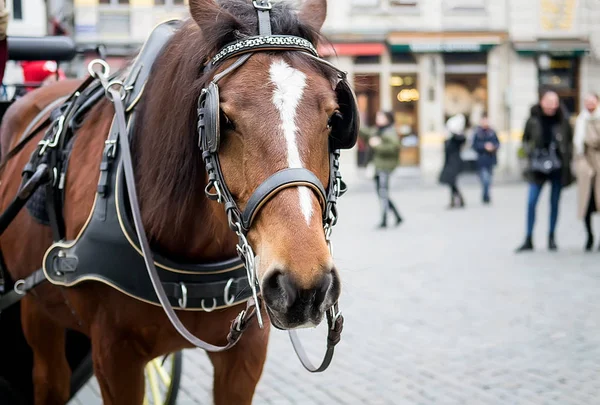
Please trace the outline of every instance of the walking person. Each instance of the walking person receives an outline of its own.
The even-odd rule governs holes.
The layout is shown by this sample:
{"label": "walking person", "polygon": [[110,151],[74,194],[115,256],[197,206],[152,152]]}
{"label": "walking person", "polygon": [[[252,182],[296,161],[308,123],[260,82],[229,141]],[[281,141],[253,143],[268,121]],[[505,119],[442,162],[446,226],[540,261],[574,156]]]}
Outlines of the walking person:
{"label": "walking person", "polygon": [[463,162],[461,156],[461,150],[466,141],[465,133],[466,117],[460,113],[449,118],[446,123],[447,137],[445,144],[445,162],[439,179],[440,183],[450,186],[450,204],[449,208],[461,207],[465,206],[464,198],[457,185],[458,176],[462,170]]}
{"label": "walking person", "polygon": [[570,166],[572,158],[573,140],[572,129],[565,109],[561,107],[559,97],[555,91],[546,90],[541,93],[540,102],[531,108],[531,114],[526,123],[523,138],[523,147],[528,157],[528,167],[525,173],[529,184],[527,211],[526,234],[525,242],[518,248],[516,252],[532,251],[534,247],[533,242],[533,233],[535,221],[537,203],[544,184],[548,181],[551,185],[550,202],[550,222],[548,238],[548,248],[552,251],[557,250],[555,233],[559,212],[559,202],[562,189],[574,181]]}
{"label": "walking person", "polygon": [[591,251],[594,244],[594,237],[592,229],[592,214],[600,210],[600,109],[598,96],[590,93],[584,100],[585,109],[579,114],[575,126],[574,144],[575,162],[574,168],[577,179],[578,197],[578,217],[583,219],[587,233],[587,241],[585,245],[585,251]]}
{"label": "walking person", "polygon": [[375,168],[375,183],[380,203],[381,219],[378,228],[382,229],[387,227],[388,212],[391,211],[395,218],[395,225],[398,226],[403,220],[389,194],[389,186],[391,173],[395,170],[399,163],[400,141],[396,132],[394,124],[394,115],[390,112],[379,111],[376,115],[375,128],[361,128],[361,137],[368,140],[369,145],[372,149],[373,157],[373,161]]}
{"label": "walking person", "polygon": [[489,204],[491,201],[490,192],[490,188],[493,176],[493,171],[494,167],[497,163],[497,153],[500,143],[495,131],[490,128],[487,115],[483,114],[480,120],[480,124],[475,131],[472,147],[477,152],[477,167],[483,190],[482,198],[483,204]]}

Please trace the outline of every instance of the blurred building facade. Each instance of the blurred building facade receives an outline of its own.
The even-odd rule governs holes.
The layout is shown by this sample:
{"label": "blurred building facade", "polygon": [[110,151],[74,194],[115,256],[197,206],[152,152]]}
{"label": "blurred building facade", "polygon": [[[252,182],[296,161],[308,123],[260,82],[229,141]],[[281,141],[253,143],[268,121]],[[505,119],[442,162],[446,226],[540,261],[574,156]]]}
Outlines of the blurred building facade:
{"label": "blurred building facade", "polygon": [[[475,126],[485,111],[505,143],[498,160],[501,167],[511,170],[518,168],[517,150],[523,126],[540,86],[551,85],[558,90],[568,109],[573,113],[578,112],[587,91],[600,91],[600,0],[329,0],[329,13],[323,31],[331,43],[321,45],[321,52],[348,72],[355,87],[365,124],[372,124],[377,109],[393,110],[404,146],[401,159],[403,165],[419,168],[423,174],[435,174],[440,168],[443,155],[444,123],[449,116],[460,111],[468,117],[469,128]],[[104,44],[107,48],[110,64],[117,67],[125,61],[127,56],[141,45],[153,27],[167,18],[188,16],[187,0],[74,0],[74,33],[77,43],[84,45]],[[360,160],[360,154],[353,151],[350,155]]]}
{"label": "blurred building facade", "polygon": [[[600,92],[600,2],[593,0],[331,0],[326,28],[337,63],[350,72],[366,123],[372,125],[375,111],[380,108],[395,111],[398,131],[404,142],[401,160],[403,165],[419,167],[424,174],[436,174],[442,163],[445,119],[456,113],[466,114],[469,128],[476,126],[483,112],[488,113],[492,124],[499,132],[504,142],[499,158],[499,165],[514,172],[518,170],[517,152],[523,127],[531,106],[536,102],[539,87],[549,85],[558,90],[563,102],[572,113],[578,112],[586,91]],[[468,149],[464,151],[466,159],[474,157]]]}

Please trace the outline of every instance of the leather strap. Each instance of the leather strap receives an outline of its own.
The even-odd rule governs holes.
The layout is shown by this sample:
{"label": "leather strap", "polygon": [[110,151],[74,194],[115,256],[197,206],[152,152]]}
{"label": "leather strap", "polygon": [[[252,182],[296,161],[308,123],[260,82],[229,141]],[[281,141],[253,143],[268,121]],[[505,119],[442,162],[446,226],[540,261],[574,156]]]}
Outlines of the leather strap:
{"label": "leather strap", "polygon": [[32,289],[44,282],[46,279],[43,269],[39,269],[32,274],[24,279],[16,281],[14,287],[10,292],[0,297],[0,311],[1,311],[17,303]]}
{"label": "leather strap", "polygon": [[[233,281],[232,279],[230,284],[229,280],[217,282],[196,284],[192,283],[185,283],[185,294],[182,292],[184,291],[180,283],[162,283],[163,286],[167,295],[174,298],[179,299],[185,298],[184,295],[190,298],[205,298],[209,299],[214,298],[223,297],[227,284],[230,285],[226,292],[228,296],[223,298],[225,302],[230,301],[231,297],[235,297],[241,292],[249,288],[247,278],[240,278]],[[211,306],[208,302],[207,305]]]}
{"label": "leather strap", "polygon": [[259,35],[264,36],[272,36],[270,17],[270,11],[272,6],[269,0],[256,0],[252,2],[254,6],[257,11],[258,15]]}
{"label": "leather strap", "polygon": [[325,371],[329,366],[333,358],[335,347],[339,342],[341,338],[341,334],[343,327],[343,317],[338,311],[338,307],[336,303],[331,310],[327,311],[328,331],[326,353],[320,365],[318,366],[314,366],[308,356],[295,330],[289,330],[289,336],[294,349],[298,357],[305,369],[312,373],[317,373]]}
{"label": "leather strap", "polygon": [[214,76],[212,82],[216,84],[224,77],[226,76],[238,68],[246,62],[252,55],[253,54],[245,54],[239,58],[231,65],[227,68],[218,74]]}
{"label": "leather strap", "polygon": [[235,345],[248,325],[250,321],[256,314],[252,309],[254,303],[251,298],[248,302],[247,307],[232,323],[226,346],[219,346],[208,343],[194,336],[183,324],[170,303],[167,295],[156,270],[148,240],[143,226],[135,182],[135,178],[129,142],[128,140],[124,106],[118,91],[109,88],[115,110],[115,118],[119,132],[119,145],[121,149],[123,169],[128,186],[127,188],[132,215],[137,235],[139,240],[149,277],[159,301],[168,318],[179,334],[194,346],[210,352],[220,352],[228,350]]}
{"label": "leather strap", "polygon": [[49,174],[47,166],[44,164],[40,164],[37,168],[32,177],[25,182],[18,191],[17,195],[2,214],[0,216],[0,234],[1,236],[27,202],[32,196],[34,191],[44,184],[49,181]]}
{"label": "leather strap", "polygon": [[[50,119],[46,119],[39,125],[28,135],[22,139],[19,143],[4,156],[0,165],[0,173],[4,169],[9,161],[22,151],[25,146],[30,142],[46,127],[51,123]],[[70,102],[73,98],[89,86],[89,84],[95,79],[89,75],[81,84],[68,98],[66,102]]]}
{"label": "leather strap", "polygon": [[304,186],[308,187],[313,190],[319,199],[322,209],[326,207],[327,194],[322,184],[315,174],[306,169],[300,168],[288,168],[275,173],[264,181],[254,192],[249,199],[243,212],[241,217],[243,226],[245,230],[249,230],[256,215],[264,205],[278,193],[286,188]]}
{"label": "leather strap", "polygon": [[61,97],[55,100],[44,108],[28,125],[24,131],[19,141],[22,141],[35,127],[36,129],[38,124],[42,119],[42,118],[63,104],[67,100],[68,96],[64,96],[66,97]]}

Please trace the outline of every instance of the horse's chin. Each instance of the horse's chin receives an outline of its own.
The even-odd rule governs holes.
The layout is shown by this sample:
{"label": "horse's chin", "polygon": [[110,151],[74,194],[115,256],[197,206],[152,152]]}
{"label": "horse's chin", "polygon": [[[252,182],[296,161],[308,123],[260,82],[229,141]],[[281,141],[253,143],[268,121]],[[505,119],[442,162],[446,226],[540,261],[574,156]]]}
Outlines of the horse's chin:
{"label": "horse's chin", "polygon": [[323,318],[323,314],[319,316],[319,319],[315,320],[309,320],[305,322],[297,322],[281,319],[282,315],[278,315],[267,306],[265,305],[266,309],[271,325],[277,329],[282,330],[308,329],[317,327],[321,322]]}

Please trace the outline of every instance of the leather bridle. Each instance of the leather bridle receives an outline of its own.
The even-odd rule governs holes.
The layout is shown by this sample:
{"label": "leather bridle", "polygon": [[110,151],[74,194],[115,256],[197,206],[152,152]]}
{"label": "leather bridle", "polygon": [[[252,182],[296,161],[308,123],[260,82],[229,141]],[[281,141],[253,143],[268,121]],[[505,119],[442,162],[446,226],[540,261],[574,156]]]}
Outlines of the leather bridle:
{"label": "leather bridle", "polygon": [[[333,68],[346,86],[345,74],[327,62],[317,57],[313,46],[303,38],[276,36],[270,39],[269,1],[253,1],[258,13],[261,37],[255,37],[227,46],[212,59],[211,66],[239,55],[233,64],[213,78],[208,87],[203,90],[198,101],[198,118],[199,144],[208,175],[208,184],[205,191],[208,197],[223,204],[227,215],[229,226],[238,236],[237,252],[246,267],[248,282],[252,290],[252,297],[247,301],[247,306],[232,323],[226,346],[216,346],[197,338],[183,324],[170,303],[152,259],[152,252],[142,222],[133,169],[133,163],[127,133],[126,112],[123,103],[128,88],[119,81],[108,81],[108,67],[104,67],[103,72],[96,71],[91,63],[89,69],[93,76],[101,81],[108,98],[115,106],[115,123],[118,129],[118,142],[121,149],[123,170],[128,185],[127,190],[134,225],[149,276],[158,299],[172,325],[182,337],[195,346],[210,352],[223,352],[236,344],[253,317],[257,318],[259,326],[263,327],[254,252],[247,239],[247,235],[257,214],[265,203],[283,190],[292,187],[307,186],[316,193],[322,208],[324,236],[331,250],[330,238],[332,228],[337,222],[337,200],[346,190],[339,169],[340,150],[330,146],[330,172],[328,188],[324,187],[315,174],[306,169],[286,169],[273,174],[258,187],[249,199],[245,209],[241,210],[226,185],[218,154],[219,140],[218,121],[214,121],[219,113],[217,82],[244,64],[255,51],[302,51]],[[323,372],[329,365],[333,357],[335,345],[339,342],[343,326],[343,318],[336,302],[326,313],[328,326],[327,351],[320,366],[313,366],[294,331],[288,331],[297,355],[305,368],[311,372]]]}

